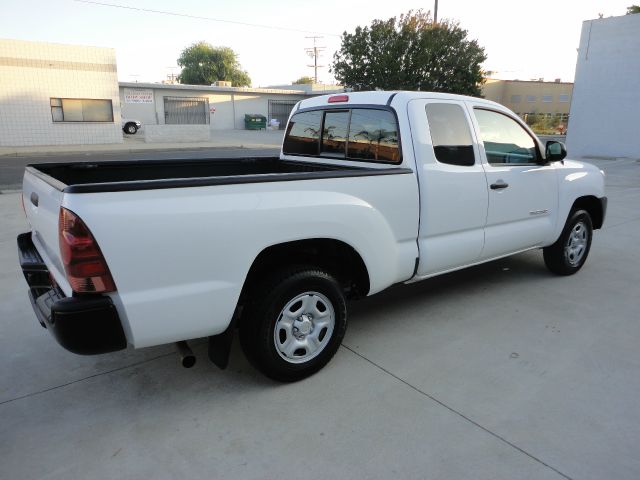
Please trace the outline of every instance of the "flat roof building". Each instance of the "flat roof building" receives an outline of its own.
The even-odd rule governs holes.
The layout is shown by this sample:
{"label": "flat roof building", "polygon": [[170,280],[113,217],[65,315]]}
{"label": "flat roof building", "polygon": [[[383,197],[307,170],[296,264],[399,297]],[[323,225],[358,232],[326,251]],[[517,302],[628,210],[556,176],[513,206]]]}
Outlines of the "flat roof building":
{"label": "flat roof building", "polygon": [[528,81],[518,80],[508,80],[488,79],[481,89],[485,98],[499,103],[507,107],[527,121],[532,115],[544,115],[548,117],[554,117],[565,123],[568,121],[573,90],[573,83],[557,81],[532,80]]}
{"label": "flat roof building", "polygon": [[123,118],[139,119],[145,125],[186,124],[208,124],[212,130],[243,129],[245,114],[259,114],[279,121],[282,128],[286,124],[290,111],[299,100],[315,95],[324,94],[325,92],[308,92],[303,89],[265,88],[248,88],[220,86],[211,86],[120,82],[120,100]]}
{"label": "flat roof building", "polygon": [[108,48],[55,44],[15,40],[0,40],[0,146],[23,146],[123,143],[122,118],[142,121],[141,135],[149,142],[209,141],[212,130],[245,129],[245,114],[257,114],[276,121],[283,128],[294,105],[301,99],[343,90],[340,86],[317,85],[289,85],[273,88],[235,88],[222,81],[213,86],[152,83],[118,82],[115,50]]}

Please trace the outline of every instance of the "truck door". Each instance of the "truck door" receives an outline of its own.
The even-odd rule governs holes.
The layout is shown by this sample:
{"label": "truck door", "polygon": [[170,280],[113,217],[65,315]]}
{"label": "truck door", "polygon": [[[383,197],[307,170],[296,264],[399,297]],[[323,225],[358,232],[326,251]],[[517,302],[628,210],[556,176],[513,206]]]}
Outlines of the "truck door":
{"label": "truck door", "polygon": [[417,277],[423,277],[471,264],[479,259],[484,245],[484,227],[487,215],[488,201],[487,183],[479,154],[479,148],[472,134],[469,113],[462,102],[433,99],[419,99],[409,102],[408,109],[415,154],[420,191],[420,223],[418,240],[420,255]]}
{"label": "truck door", "polygon": [[478,135],[481,153],[489,187],[489,199],[487,220],[485,228],[485,246],[481,256],[485,260],[542,245],[553,236],[558,203],[558,181],[554,166],[544,161],[537,143],[530,132],[522,126],[519,121],[506,113],[488,108],[484,105],[471,103],[475,124],[475,128]]}

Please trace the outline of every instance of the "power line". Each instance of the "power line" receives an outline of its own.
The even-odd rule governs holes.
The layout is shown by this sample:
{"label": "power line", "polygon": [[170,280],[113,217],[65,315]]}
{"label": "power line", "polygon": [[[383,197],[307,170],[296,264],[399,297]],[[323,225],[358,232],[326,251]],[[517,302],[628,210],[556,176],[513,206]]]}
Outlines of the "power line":
{"label": "power line", "polygon": [[160,14],[193,19],[204,20],[222,23],[232,24],[250,27],[295,32],[300,33],[315,34],[319,33],[325,35],[338,37],[342,36],[334,33],[313,31],[293,28],[243,22],[221,19],[210,17],[158,10],[135,7],[125,5],[102,2],[87,0],[72,0],[79,3],[89,4],[136,11],[148,13]]}

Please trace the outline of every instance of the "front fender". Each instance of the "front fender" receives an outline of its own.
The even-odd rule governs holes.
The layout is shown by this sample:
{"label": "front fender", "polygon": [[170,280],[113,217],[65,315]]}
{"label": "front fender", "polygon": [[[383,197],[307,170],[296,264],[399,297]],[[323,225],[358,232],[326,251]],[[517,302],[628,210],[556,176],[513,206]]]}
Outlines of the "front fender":
{"label": "front fender", "polygon": [[604,172],[593,165],[586,162],[580,162],[572,160],[565,160],[564,162],[558,163],[556,167],[559,182],[559,202],[558,217],[554,234],[554,241],[559,237],[573,206],[577,200],[586,197],[594,197],[602,200],[605,196],[605,177]]}

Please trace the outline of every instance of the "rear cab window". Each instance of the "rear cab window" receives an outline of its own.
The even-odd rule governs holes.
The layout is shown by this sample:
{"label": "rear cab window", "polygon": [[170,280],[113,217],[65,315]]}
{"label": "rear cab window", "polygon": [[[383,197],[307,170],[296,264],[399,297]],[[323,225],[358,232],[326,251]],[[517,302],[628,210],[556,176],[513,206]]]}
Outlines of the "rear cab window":
{"label": "rear cab window", "polygon": [[399,132],[396,117],[391,110],[380,108],[353,108],[307,110],[296,113],[291,117],[283,143],[283,153],[290,155],[312,156],[328,158],[339,158],[348,160],[399,164],[401,160]]}

